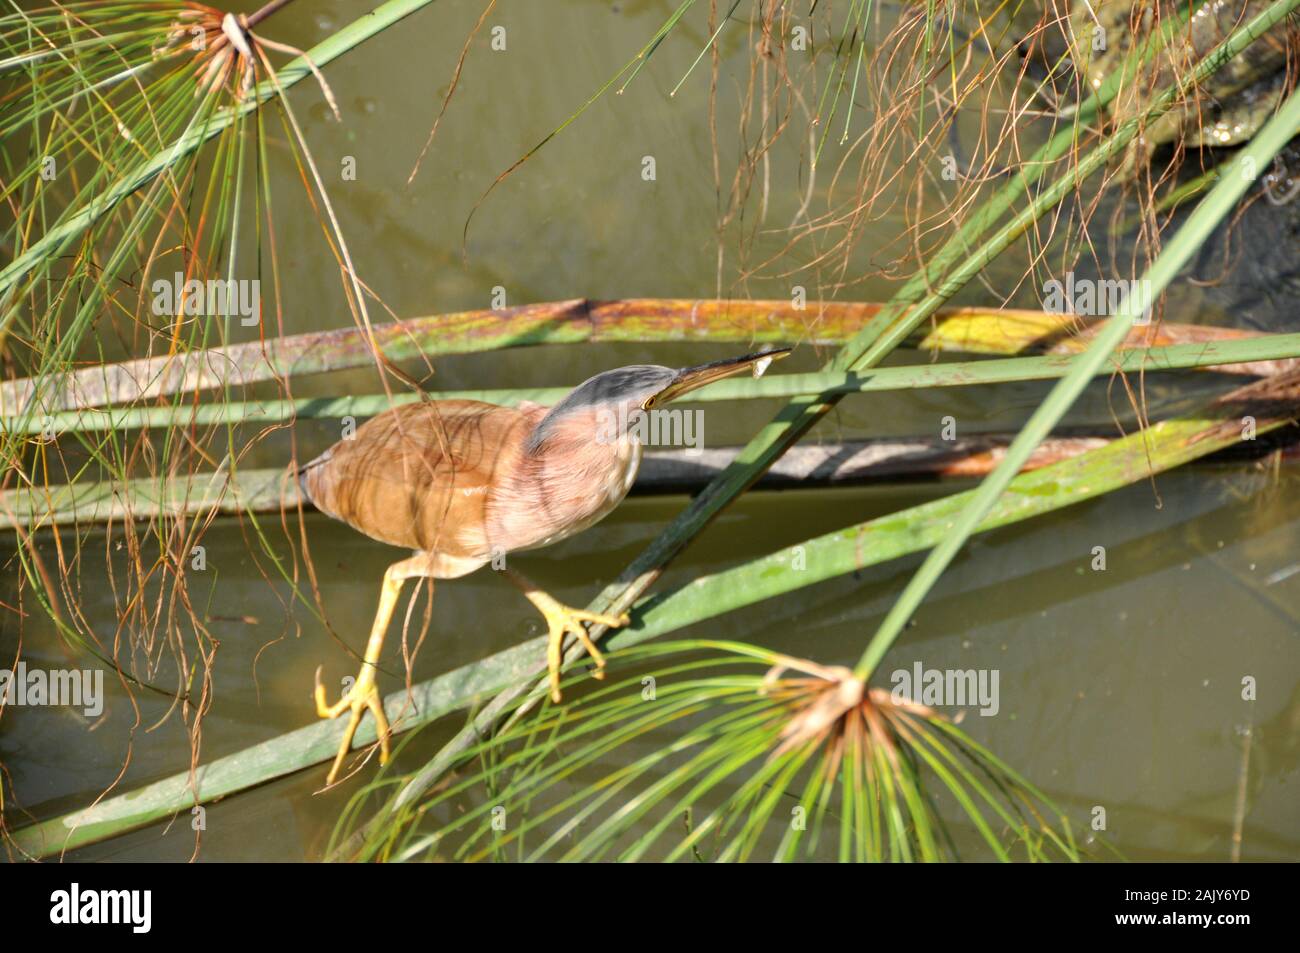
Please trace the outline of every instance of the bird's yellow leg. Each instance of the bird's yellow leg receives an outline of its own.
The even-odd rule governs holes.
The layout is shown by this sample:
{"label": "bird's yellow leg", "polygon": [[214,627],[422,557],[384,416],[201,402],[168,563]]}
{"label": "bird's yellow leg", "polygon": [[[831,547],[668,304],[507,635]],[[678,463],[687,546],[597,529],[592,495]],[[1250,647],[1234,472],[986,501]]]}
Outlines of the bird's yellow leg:
{"label": "bird's yellow leg", "polygon": [[626,626],[630,620],[626,613],[616,616],[592,612],[563,604],[535,585],[531,580],[514,570],[506,569],[506,575],[537,608],[545,618],[548,628],[547,662],[551,698],[556,703],[561,702],[560,671],[564,638],[570,632],[576,637],[596,664],[595,678],[603,678],[604,658],[588,634],[584,623],[589,622],[615,628]]}
{"label": "bird's yellow leg", "polygon": [[355,681],[339,701],[331,705],[327,703],[319,667],[316,672],[315,701],[319,717],[332,720],[350,708],[349,720],[326,782],[333,784],[348,752],[364,712],[368,709],[374,715],[380,746],[380,764],[386,763],[390,755],[389,739],[390,729],[376,682],[376,671],[385,636],[404,582],[408,577],[425,575],[425,560],[418,556],[392,565],[385,572],[378,606],[361,668]]}

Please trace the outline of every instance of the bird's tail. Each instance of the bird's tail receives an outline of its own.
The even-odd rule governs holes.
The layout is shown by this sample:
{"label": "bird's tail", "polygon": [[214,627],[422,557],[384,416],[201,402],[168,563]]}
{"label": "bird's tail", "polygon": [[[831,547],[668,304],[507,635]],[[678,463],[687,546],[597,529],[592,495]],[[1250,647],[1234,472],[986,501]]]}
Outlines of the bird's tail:
{"label": "bird's tail", "polygon": [[311,485],[314,470],[326,462],[333,453],[331,448],[305,464],[296,471],[297,481],[304,499],[309,502],[316,503]]}

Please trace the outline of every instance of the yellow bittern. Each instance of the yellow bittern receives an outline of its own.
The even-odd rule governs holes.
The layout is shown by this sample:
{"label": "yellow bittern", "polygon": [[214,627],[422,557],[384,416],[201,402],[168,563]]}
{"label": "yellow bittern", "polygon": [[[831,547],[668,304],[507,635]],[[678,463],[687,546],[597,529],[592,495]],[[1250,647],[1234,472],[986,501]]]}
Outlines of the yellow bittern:
{"label": "yellow bittern", "polygon": [[[449,579],[461,577],[507,554],[549,545],[588,528],[616,508],[631,488],[641,460],[643,423],[654,408],[711,382],[752,367],[759,374],[769,361],[790,352],[778,349],[681,369],[652,365],[625,366],[589,377],[550,409],[529,403],[516,408],[469,400],[431,400],[399,406],[377,416],[302,468],[297,476],[306,495],[319,509],[382,542],[414,550],[414,555],[391,565],[384,575],[379,603],[358,678],[338,702],[328,704],[318,668],[314,695],[319,716],[332,719],[350,709],[350,719],[326,783],[334,782],[366,709],[375,715],[383,764],[389,757],[389,729],[375,677],[383,641],[404,581],[410,578]],[[552,699],[560,701],[560,664],[565,636],[573,634],[594,660],[598,678],[605,661],[583,625],[588,622],[617,627],[628,624],[628,618],[584,611],[562,604],[511,568],[505,574],[543,614],[549,631],[547,659]]]}

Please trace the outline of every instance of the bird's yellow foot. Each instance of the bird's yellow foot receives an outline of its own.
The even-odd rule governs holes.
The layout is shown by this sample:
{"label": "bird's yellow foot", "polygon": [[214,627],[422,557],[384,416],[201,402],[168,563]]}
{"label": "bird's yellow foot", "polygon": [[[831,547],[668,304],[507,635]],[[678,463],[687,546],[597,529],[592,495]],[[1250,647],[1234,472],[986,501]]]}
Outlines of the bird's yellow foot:
{"label": "bird's yellow foot", "polygon": [[548,626],[548,639],[547,658],[551,699],[558,704],[561,700],[560,676],[563,642],[568,633],[575,635],[596,664],[595,678],[604,678],[605,659],[589,636],[584,623],[588,622],[618,628],[628,625],[630,620],[626,613],[616,616],[592,612],[567,606],[547,596],[542,600],[530,594],[530,598],[543,614]]}
{"label": "bird's yellow foot", "polygon": [[327,779],[327,785],[334,782],[347,754],[350,750],[355,733],[365,710],[369,709],[375,717],[377,732],[380,744],[380,764],[386,764],[390,757],[389,740],[390,729],[384,710],[382,700],[375,684],[373,665],[366,663],[362,668],[356,681],[337,703],[330,705],[326,702],[325,687],[321,680],[321,669],[317,669],[315,677],[315,700],[319,718],[334,719],[350,708],[349,721]]}

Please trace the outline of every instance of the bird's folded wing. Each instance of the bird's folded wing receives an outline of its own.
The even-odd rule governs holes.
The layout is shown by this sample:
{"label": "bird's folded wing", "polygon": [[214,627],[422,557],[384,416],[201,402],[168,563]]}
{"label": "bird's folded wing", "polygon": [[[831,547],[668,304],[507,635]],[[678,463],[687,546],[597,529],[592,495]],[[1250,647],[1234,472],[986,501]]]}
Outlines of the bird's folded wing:
{"label": "bird's folded wing", "polygon": [[483,531],[485,506],[492,486],[517,460],[520,446],[531,424],[530,416],[510,408],[474,401],[448,400],[404,405],[373,418],[303,472],[304,485],[317,507],[374,538],[394,545],[455,556],[478,556],[488,553]]}

